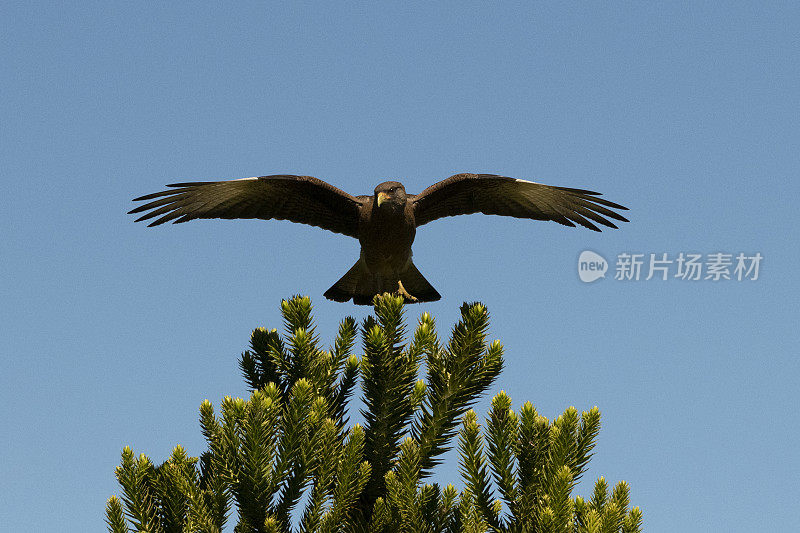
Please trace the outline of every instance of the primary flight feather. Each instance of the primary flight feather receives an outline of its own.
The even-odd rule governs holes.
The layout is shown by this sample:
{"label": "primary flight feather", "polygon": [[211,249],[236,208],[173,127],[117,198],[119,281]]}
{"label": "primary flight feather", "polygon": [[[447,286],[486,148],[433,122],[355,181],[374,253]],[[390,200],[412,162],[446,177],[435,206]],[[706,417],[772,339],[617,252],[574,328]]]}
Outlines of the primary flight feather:
{"label": "primary flight feather", "polygon": [[244,219],[249,218],[286,220],[310,225],[357,238],[361,245],[360,258],[350,270],[324,294],[328,298],[342,303],[351,299],[357,304],[371,304],[374,295],[389,292],[400,294],[408,303],[439,300],[440,295],[413,265],[411,248],[417,227],[442,217],[479,213],[552,221],[569,226],[580,225],[599,232],[598,225],[616,228],[612,220],[626,222],[626,218],[615,211],[628,208],[599,197],[599,193],[587,190],[553,186],[496,175],[464,173],[452,176],[429,187],[417,195],[407,194],[401,182],[389,181],[379,184],[370,196],[353,196],[319,179],[310,176],[274,175],[227,181],[179,183],[169,185],[172,189],[139,197],[133,201],[148,201],[128,213],[145,213],[135,221],[154,220],[148,225],[155,226],[167,222],[180,223],[201,218]]}

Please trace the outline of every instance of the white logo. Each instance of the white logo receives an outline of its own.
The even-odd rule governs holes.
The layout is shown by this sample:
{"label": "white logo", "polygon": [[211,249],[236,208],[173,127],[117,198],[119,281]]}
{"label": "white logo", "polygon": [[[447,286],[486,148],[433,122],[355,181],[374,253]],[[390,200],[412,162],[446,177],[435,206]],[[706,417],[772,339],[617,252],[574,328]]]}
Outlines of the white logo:
{"label": "white logo", "polygon": [[581,281],[588,283],[595,281],[600,278],[604,278],[608,268],[608,264],[605,258],[594,252],[586,250],[580,253],[578,261],[578,273]]}

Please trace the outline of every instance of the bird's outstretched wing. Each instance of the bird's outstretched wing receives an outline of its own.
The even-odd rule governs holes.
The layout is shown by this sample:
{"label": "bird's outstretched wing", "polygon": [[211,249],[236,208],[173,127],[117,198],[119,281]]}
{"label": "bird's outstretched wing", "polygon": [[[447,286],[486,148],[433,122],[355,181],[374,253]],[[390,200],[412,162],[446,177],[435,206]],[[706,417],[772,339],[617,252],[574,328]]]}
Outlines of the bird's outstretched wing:
{"label": "bird's outstretched wing", "polygon": [[464,173],[454,175],[429,187],[413,198],[415,219],[417,227],[442,217],[479,213],[543,220],[552,220],[561,224],[574,227],[576,223],[595,231],[601,231],[593,222],[612,228],[618,227],[607,218],[627,222],[626,218],[611,209],[627,211],[626,207],[598,197],[600,193],[587,190],[553,186],[497,175]]}
{"label": "bird's outstretched wing", "polygon": [[178,183],[169,185],[173,189],[138,197],[134,201],[150,201],[131,210],[130,214],[148,212],[135,221],[146,220],[157,217],[149,226],[155,226],[169,221],[180,223],[199,218],[246,219],[250,218],[286,220],[307,224],[358,238],[359,209],[362,203],[359,199],[319,179],[309,176],[273,175],[228,181]]}

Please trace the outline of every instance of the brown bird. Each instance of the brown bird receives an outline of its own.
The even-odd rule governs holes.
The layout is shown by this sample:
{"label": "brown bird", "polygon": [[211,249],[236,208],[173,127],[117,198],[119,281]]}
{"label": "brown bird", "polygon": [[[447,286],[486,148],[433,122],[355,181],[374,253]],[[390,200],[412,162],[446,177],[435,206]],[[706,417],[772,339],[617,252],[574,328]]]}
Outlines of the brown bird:
{"label": "brown bird", "polygon": [[627,222],[626,218],[613,210],[627,210],[624,206],[599,198],[600,193],[587,190],[553,186],[497,175],[464,173],[454,175],[427,188],[418,195],[407,194],[401,182],[389,181],[379,184],[371,196],[353,196],[319,179],[310,176],[274,175],[226,181],[180,183],[168,185],[172,189],[135,198],[134,202],[151,200],[128,213],[148,212],[135,221],[158,218],[148,226],[155,226],[169,221],[180,223],[199,218],[244,219],[252,218],[285,220],[311,225],[359,239],[361,246],[360,258],[351,269],[324,294],[326,298],[341,302],[352,299],[355,304],[371,304],[374,296],[388,291],[403,296],[406,302],[438,301],[440,295],[412,263],[412,247],[417,227],[442,217],[479,213],[552,221],[568,226],[581,225],[595,231],[601,231],[594,223],[613,228],[618,227],[607,218]]}

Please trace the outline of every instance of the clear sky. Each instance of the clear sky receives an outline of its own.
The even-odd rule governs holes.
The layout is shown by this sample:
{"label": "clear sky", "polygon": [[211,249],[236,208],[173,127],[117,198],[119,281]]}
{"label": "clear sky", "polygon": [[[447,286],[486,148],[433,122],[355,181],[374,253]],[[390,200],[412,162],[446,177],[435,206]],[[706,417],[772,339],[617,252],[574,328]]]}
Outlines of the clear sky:
{"label": "clear sky", "polygon": [[[119,490],[113,472],[125,444],[161,462],[178,442],[196,456],[205,449],[197,418],[200,401],[247,393],[236,363],[255,326],[280,327],[279,300],[300,292],[312,296],[323,341],[332,342],[338,321],[349,313],[360,320],[370,309],[325,301],[322,295],[358,258],[356,240],[302,225],[273,221],[202,221],[150,229],[126,216],[133,197],[161,190],[166,183],[288,173],[318,176],[353,194],[368,194],[380,180],[399,179],[413,193],[458,171],[495,173],[552,184],[593,189],[631,208],[629,225],[602,233],[539,222],[477,215],[440,220],[420,228],[414,248],[416,265],[444,297],[438,303],[407,307],[410,321],[429,310],[446,337],[463,301],[483,301],[493,316],[491,336],[504,342],[506,367],[492,391],[507,390],[517,407],[528,399],[551,419],[569,406],[602,409],[603,427],[586,479],[627,480],[648,532],[787,531],[795,526],[800,470],[796,449],[800,440],[797,206],[800,169],[800,8],[797,3],[681,2],[642,3],[305,2],[3,2],[0,9],[2,44],[0,260],[0,422],[0,531],[102,531],[105,500]],[[645,280],[650,253],[673,260],[681,253],[762,255],[758,279],[688,280],[674,277]],[[584,284],[578,276],[578,255],[590,249],[608,260],[607,278]],[[614,280],[619,253],[646,254],[642,280]],[[454,455],[435,480],[459,483]],[[487,413],[488,397],[477,407],[481,418]]]}

